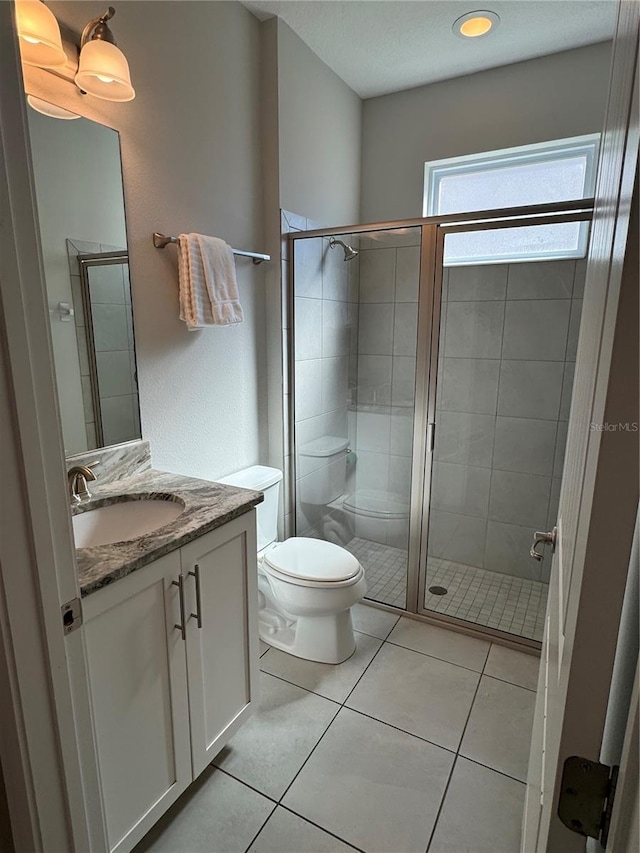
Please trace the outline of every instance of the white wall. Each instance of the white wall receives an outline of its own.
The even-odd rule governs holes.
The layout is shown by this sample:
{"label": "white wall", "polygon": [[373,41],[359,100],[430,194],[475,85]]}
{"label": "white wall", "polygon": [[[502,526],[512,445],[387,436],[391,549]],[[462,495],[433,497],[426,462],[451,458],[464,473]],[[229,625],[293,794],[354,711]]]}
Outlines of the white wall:
{"label": "white wall", "polygon": [[[214,2],[152,3],[134,1],[119,4],[112,26],[117,42],[129,59],[137,99],[127,104],[109,104],[80,96],[74,86],[37,70],[28,76],[29,84],[63,105],[117,128],[121,136],[143,436],[151,442],[154,464],[160,468],[212,478],[259,461],[266,439],[264,376],[264,271],[247,261],[237,261],[238,281],[246,322],[237,326],[190,333],[178,318],[177,260],[173,246],[161,251],[152,247],[151,236],[156,229],[171,235],[192,230],[221,237],[237,248],[259,251],[263,248],[259,122],[259,22],[239,3]],[[77,31],[97,12],[93,2],[50,2],[49,6],[59,19]]]}
{"label": "white wall", "polygon": [[421,216],[424,166],[425,161],[498,149],[600,131],[603,125],[609,77],[611,44],[607,42],[473,74],[365,101],[363,112],[361,221],[380,221]]}
{"label": "white wall", "polygon": [[[125,247],[126,240],[118,134],[85,120],[63,121],[47,117],[29,109],[28,116],[49,308],[55,310],[60,301],[73,305],[71,281],[66,239]],[[51,326],[53,348],[65,446],[67,453],[76,453],[87,449],[87,440],[75,322],[60,322],[57,312],[52,315]]]}
{"label": "white wall", "polygon": [[[280,210],[295,212],[296,229],[358,221],[359,217],[361,122],[362,101],[282,20],[272,18],[261,24],[261,89],[264,214],[267,249],[274,257],[282,257],[282,268],[271,265],[266,272],[266,306],[268,390],[269,462],[285,471],[285,496],[289,493],[287,420],[288,416],[287,347],[288,323],[286,296],[288,259],[285,245],[283,251]],[[281,535],[288,529],[286,525],[281,528]]]}
{"label": "white wall", "polygon": [[277,20],[278,46],[279,163],[280,173],[280,207],[327,225],[351,224],[359,220],[361,124],[362,101],[282,20]]}

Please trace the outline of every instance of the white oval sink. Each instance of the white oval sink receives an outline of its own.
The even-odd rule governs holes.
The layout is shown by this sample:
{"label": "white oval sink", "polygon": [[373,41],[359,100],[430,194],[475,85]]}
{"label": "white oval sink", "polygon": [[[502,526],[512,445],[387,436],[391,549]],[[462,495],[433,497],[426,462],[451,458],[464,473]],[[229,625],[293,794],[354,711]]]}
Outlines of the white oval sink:
{"label": "white oval sink", "polygon": [[72,521],[76,548],[82,548],[133,540],[167,525],[184,511],[184,507],[181,503],[164,499],[144,499],[123,501],[103,506],[74,515]]}

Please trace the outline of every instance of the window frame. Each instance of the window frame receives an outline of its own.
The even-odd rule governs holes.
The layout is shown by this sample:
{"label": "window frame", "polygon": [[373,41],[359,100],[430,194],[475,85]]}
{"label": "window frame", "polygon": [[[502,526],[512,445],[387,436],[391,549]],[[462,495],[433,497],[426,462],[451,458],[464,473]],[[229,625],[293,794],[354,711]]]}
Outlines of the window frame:
{"label": "window frame", "polygon": [[[442,179],[450,175],[478,174],[484,171],[496,171],[502,167],[506,169],[514,165],[524,165],[551,162],[556,163],[568,158],[582,155],[586,156],[586,167],[582,195],[578,198],[588,198],[594,194],[601,134],[595,133],[580,136],[468,155],[425,162],[424,169],[423,202],[423,217],[432,217],[454,213],[468,213],[474,210],[448,211],[443,213],[439,208],[439,186]],[[445,262],[447,266],[476,264],[531,262],[556,259],[572,259],[583,257],[586,250],[588,230],[587,223],[580,225],[578,249],[509,257],[478,257]],[[483,205],[480,209],[501,209]]]}

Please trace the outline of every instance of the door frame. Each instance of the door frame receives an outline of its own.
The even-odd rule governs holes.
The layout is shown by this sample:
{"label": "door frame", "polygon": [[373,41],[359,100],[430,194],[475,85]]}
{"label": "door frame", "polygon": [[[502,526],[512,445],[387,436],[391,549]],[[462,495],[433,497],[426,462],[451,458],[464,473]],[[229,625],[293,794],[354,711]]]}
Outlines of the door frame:
{"label": "door frame", "polygon": [[640,835],[640,782],[639,778],[640,732],[640,655],[636,667],[635,678],[621,757],[620,772],[617,783],[611,827],[605,853],[635,853],[639,849]]}
{"label": "door frame", "polygon": [[[549,608],[537,700],[526,803],[522,851],[570,853],[584,850],[585,838],[569,831],[556,816],[564,762],[571,755],[598,760],[602,741],[638,503],[638,441],[632,434],[595,428],[590,425],[638,422],[637,379],[629,365],[637,365],[638,230],[631,217],[638,212],[637,186],[640,121],[638,106],[638,55],[640,8],[636,2],[623,2],[619,4],[609,97],[597,186],[583,312],[560,504],[568,540],[562,563],[564,575],[556,580],[555,605]],[[559,548],[564,544],[561,530]]]}
{"label": "door frame", "polygon": [[102,851],[105,847],[82,629],[65,636],[60,613],[61,604],[80,596],[66,490],[66,471],[50,340],[49,321],[32,172],[20,57],[13,21],[14,4],[0,2],[0,178],[6,190],[0,194],[0,338],[4,341],[0,355],[0,421],[3,436],[0,448],[3,479],[12,486],[4,492],[0,526],[0,684],[9,700],[0,704],[0,752],[15,847],[19,850]]}

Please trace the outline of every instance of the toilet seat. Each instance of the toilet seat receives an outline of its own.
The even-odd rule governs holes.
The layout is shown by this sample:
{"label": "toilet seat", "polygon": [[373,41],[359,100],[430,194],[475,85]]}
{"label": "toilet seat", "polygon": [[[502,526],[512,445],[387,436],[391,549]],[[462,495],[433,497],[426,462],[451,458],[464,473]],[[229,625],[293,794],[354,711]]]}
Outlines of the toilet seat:
{"label": "toilet seat", "polygon": [[322,540],[303,537],[293,537],[266,551],[263,556],[263,569],[283,580],[303,586],[324,587],[348,586],[358,581],[363,571],[357,559],[342,547]]}

